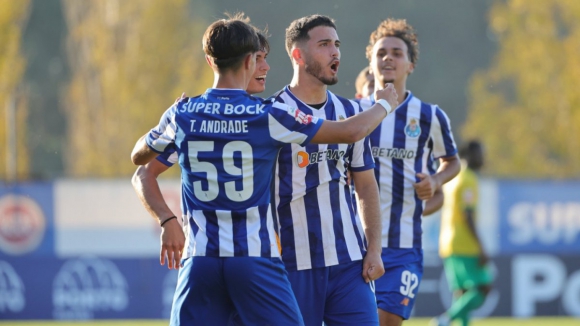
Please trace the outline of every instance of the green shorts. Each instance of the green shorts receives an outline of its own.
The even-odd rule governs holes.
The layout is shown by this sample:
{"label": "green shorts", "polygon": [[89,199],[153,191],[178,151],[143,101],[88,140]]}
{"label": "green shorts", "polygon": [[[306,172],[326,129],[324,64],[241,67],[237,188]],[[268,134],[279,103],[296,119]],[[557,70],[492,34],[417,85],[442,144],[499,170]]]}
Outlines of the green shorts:
{"label": "green shorts", "polygon": [[484,266],[479,266],[479,258],[476,256],[464,256],[452,255],[444,259],[444,266],[447,279],[451,290],[453,291],[463,289],[468,289],[477,286],[487,285],[491,283],[493,278],[488,265]]}

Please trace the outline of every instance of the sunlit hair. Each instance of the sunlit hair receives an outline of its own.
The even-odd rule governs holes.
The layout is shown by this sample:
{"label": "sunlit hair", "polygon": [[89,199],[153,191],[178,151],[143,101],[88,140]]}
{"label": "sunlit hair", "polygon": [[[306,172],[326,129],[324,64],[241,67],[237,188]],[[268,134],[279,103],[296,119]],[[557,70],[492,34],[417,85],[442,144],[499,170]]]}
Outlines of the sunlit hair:
{"label": "sunlit hair", "polygon": [[372,32],[370,36],[369,43],[366,48],[366,57],[371,61],[373,47],[378,40],[385,37],[396,37],[404,41],[407,46],[409,59],[413,64],[417,63],[419,55],[419,45],[416,33],[413,27],[407,23],[405,19],[393,19],[389,18],[381,22],[375,31]]}
{"label": "sunlit hair", "polygon": [[219,71],[223,71],[229,69],[235,70],[239,68],[243,61],[244,57],[248,54],[254,53],[260,50],[260,40],[254,27],[248,23],[251,20],[242,13],[235,14],[226,14],[228,18],[217,20],[208,27],[203,36],[203,49],[205,53],[213,62]]}
{"label": "sunlit hair", "polygon": [[260,47],[260,51],[262,51],[266,53],[267,55],[270,51],[270,47],[269,42],[267,38],[268,37],[266,29],[262,30],[256,30],[259,39]]}
{"label": "sunlit hair", "polygon": [[291,50],[293,45],[297,43],[309,40],[308,32],[314,28],[320,26],[333,27],[336,31],[336,26],[333,19],[329,17],[317,14],[304,17],[294,20],[286,30],[285,46],[290,57],[291,55]]}

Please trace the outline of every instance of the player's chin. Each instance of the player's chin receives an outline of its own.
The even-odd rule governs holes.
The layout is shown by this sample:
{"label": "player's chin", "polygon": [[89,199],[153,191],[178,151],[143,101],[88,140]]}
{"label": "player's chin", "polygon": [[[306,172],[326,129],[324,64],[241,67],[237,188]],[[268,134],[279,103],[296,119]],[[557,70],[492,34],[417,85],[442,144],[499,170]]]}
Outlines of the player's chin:
{"label": "player's chin", "polygon": [[252,94],[263,93],[261,92],[265,91],[265,86],[250,86],[252,87],[248,87],[247,92],[248,94]]}
{"label": "player's chin", "polygon": [[334,85],[338,83],[338,76],[334,75],[334,76],[327,77],[323,79],[324,84],[329,85]]}

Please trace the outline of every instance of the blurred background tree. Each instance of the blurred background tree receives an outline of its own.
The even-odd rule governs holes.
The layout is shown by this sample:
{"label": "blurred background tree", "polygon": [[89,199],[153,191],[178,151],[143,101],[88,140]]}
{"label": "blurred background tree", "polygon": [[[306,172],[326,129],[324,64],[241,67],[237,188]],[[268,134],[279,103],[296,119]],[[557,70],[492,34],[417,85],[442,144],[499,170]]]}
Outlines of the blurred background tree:
{"label": "blurred background tree", "polygon": [[[199,94],[211,85],[212,75],[203,58],[200,39],[208,24],[228,12],[244,11],[258,27],[268,27],[272,51],[267,58],[271,67],[266,91],[260,95],[266,97],[288,84],[293,70],[284,48],[284,30],[293,19],[315,13],[329,15],[336,20],[342,44],[339,83],[329,88],[332,92],[347,97],[354,95],[354,78],[368,62],[364,55],[369,35],[381,20],[390,17],[407,19],[418,31],[421,50],[419,64],[409,79],[409,88],[421,99],[441,106],[448,113],[457,140],[478,137],[486,143],[490,160],[489,175],[506,177],[561,178],[580,176],[580,130],[580,93],[575,92],[580,79],[580,1],[568,0],[525,1],[521,0],[409,0],[401,2],[335,0],[332,4],[302,0],[287,2],[242,2],[235,0],[167,0],[124,1],[120,0],[34,0],[20,1],[0,0],[0,50],[1,81],[5,83],[20,74],[26,97],[16,101],[23,135],[18,134],[18,170],[27,171],[30,179],[50,179],[60,177],[128,177],[135,169],[128,157],[135,140],[156,124],[164,109],[184,91],[189,95]],[[4,41],[11,34],[7,17],[21,17],[20,27],[27,16],[26,9],[18,16],[14,8],[29,8],[30,14],[26,27],[16,39]],[[0,132],[0,180],[5,180],[6,132]],[[8,53],[17,54],[20,42],[24,56],[7,63]],[[17,94],[3,87],[2,94]],[[178,176],[178,169],[171,169],[170,176]],[[0,97],[0,105],[6,107],[6,98]],[[23,78],[24,60],[28,64]]]}
{"label": "blurred background tree", "polygon": [[184,90],[188,95],[201,93],[211,85],[213,76],[200,51],[202,34],[209,23],[199,17],[191,18],[187,0],[99,1],[63,0],[63,9],[68,27],[67,49],[71,73],[69,86],[64,93],[66,116],[68,126],[65,165],[68,175],[74,177],[100,176],[113,177],[130,175],[136,168],[130,164],[129,155],[137,139],[155,125],[163,112]]}
{"label": "blurred background tree", "polygon": [[473,77],[470,88],[469,113],[462,130],[464,137],[482,139],[487,146],[488,170],[493,175],[508,177],[554,178],[578,178],[580,174],[580,61],[580,0],[549,0],[537,1],[512,0],[495,2],[489,13],[490,25],[499,42],[499,50],[488,71],[480,71]]}
{"label": "blurred background tree", "polygon": [[29,13],[29,0],[20,1],[0,0],[0,49],[0,107],[2,107],[0,118],[0,172],[0,179],[9,180],[26,177],[28,173],[28,152],[26,148],[26,141],[27,127],[26,123],[27,109],[25,91],[22,84],[26,63],[21,48],[23,30]]}

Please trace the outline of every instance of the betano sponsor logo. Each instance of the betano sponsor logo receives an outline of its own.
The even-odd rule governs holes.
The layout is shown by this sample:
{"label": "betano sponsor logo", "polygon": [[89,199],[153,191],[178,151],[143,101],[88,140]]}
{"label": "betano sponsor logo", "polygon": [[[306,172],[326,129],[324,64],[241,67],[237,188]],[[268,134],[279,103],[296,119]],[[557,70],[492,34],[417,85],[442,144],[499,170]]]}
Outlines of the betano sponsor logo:
{"label": "betano sponsor logo", "polygon": [[371,149],[373,157],[380,157],[400,159],[411,159],[415,158],[416,154],[416,150],[410,150],[402,148],[388,148],[372,147]]}
{"label": "betano sponsor logo", "polygon": [[83,257],[77,259],[67,260],[57,274],[53,284],[53,315],[55,319],[93,319],[96,312],[109,311],[124,311],[128,305],[128,285],[126,280],[113,262],[96,257]]}
{"label": "betano sponsor logo", "polygon": [[32,251],[36,249],[43,238],[46,227],[46,221],[42,210],[36,202],[28,197],[16,195],[6,195],[0,199],[0,250],[11,255],[21,255]]}
{"label": "betano sponsor logo", "polygon": [[297,152],[296,157],[296,163],[300,168],[304,168],[311,164],[316,164],[324,161],[331,160],[340,160],[345,154],[345,150],[333,149],[326,149],[328,150],[313,152],[314,153],[309,153],[302,151]]}
{"label": "betano sponsor logo", "polygon": [[11,265],[4,261],[0,261],[0,314],[11,313],[17,313],[22,311],[25,307],[25,288],[21,279]]}

